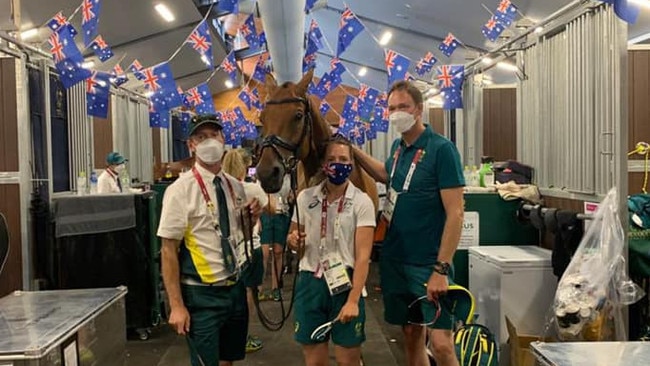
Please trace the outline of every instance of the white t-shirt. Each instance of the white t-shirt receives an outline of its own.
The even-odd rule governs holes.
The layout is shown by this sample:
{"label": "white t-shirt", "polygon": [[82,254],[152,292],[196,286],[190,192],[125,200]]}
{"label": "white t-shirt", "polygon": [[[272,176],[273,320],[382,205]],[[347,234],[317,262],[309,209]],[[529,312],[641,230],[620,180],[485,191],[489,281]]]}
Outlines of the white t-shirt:
{"label": "white t-shirt", "polygon": [[107,168],[99,175],[98,179],[97,188],[97,192],[100,194],[117,193],[121,192],[118,182],[119,176],[115,173],[111,171]]}
{"label": "white t-shirt", "polygon": [[[326,246],[325,252],[335,250],[340,254],[344,264],[353,269],[355,260],[355,233],[357,227],[376,227],[374,206],[369,196],[349,182],[344,195],[335,201],[327,204],[327,215]],[[325,197],[323,193],[324,182],[316,186],[305,189],[298,196],[297,203],[301,221],[301,225],[304,225],[306,234],[305,243],[305,254],[300,263],[300,270],[315,272],[319,266],[320,258],[319,248],[321,227],[322,203]],[[335,222],[338,214],[339,202],[341,198],[345,200],[339,220],[339,240],[335,242],[334,238]],[[291,221],[297,222],[295,211]]]}

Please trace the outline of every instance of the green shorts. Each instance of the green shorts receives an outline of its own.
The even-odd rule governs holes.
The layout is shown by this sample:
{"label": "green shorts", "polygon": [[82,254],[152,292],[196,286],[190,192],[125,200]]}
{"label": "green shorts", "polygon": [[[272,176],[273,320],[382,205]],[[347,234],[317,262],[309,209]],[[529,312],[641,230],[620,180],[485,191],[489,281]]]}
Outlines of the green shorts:
{"label": "green shorts", "polygon": [[245,287],[240,280],[235,285],[226,287],[181,285],[182,297],[189,312],[191,321],[188,341],[192,366],[200,366],[196,353],[200,354],[205,366],[218,366],[220,361],[235,361],[244,359],[248,325],[248,310]]}
{"label": "green shorts", "polygon": [[347,324],[335,323],[329,335],[322,341],[315,341],[311,339],[312,332],[319,326],[334,319],[338,314],[347,300],[349,292],[345,292],[334,296],[330,296],[325,280],[314,277],[313,272],[299,271],[296,287],[294,315],[295,319],[294,328],[295,340],[304,345],[311,345],[329,341],[330,335],[334,344],[343,347],[358,347],[365,341],[365,310],[363,296],[359,301],[359,316]]}
{"label": "green shorts", "polygon": [[251,258],[252,262],[242,271],[241,275],[241,279],[245,286],[251,288],[260,286],[263,283],[264,273],[263,255],[262,248],[259,248],[254,250]]}
{"label": "green shorts", "polygon": [[261,217],[262,226],[261,235],[261,243],[266,245],[277,244],[285,246],[288,233],[290,228],[291,220],[288,215],[280,214],[263,214]]}
{"label": "green shorts", "polygon": [[[409,305],[420,296],[426,295],[426,284],[433,271],[433,265],[409,265],[394,261],[387,260],[382,258],[380,262],[381,289],[384,303],[384,318],[386,322],[395,325],[407,325],[414,321],[423,321],[417,319],[435,319],[435,309],[429,306],[421,308],[413,307],[409,310]],[[445,306],[442,300],[441,312],[437,320],[428,327],[436,329],[453,329],[455,320],[449,306]],[[453,268],[448,277],[450,286],[453,282]]]}

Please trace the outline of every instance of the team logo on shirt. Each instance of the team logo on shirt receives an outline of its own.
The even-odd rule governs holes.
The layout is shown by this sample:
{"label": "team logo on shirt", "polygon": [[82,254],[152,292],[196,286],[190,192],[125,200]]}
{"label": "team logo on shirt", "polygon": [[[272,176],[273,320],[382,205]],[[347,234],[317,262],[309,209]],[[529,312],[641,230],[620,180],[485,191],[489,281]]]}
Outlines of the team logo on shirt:
{"label": "team logo on shirt", "polygon": [[314,208],[320,204],[320,203],[316,198],[316,200],[310,203],[308,207],[309,209],[313,209]]}

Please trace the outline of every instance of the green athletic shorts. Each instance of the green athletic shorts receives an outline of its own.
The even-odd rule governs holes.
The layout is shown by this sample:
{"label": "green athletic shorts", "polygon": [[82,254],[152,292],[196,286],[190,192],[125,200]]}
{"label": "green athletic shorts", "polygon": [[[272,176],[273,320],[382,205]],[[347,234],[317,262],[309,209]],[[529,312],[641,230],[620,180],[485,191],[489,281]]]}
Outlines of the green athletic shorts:
{"label": "green athletic shorts", "polygon": [[244,359],[248,325],[248,309],[245,288],[242,281],[238,281],[234,286],[207,286],[181,285],[182,296],[191,318],[189,337],[189,346],[192,366],[200,366],[196,353],[200,354],[205,366],[218,366],[220,361],[235,361]]}
{"label": "green athletic shorts", "polygon": [[[425,323],[430,319],[435,319],[435,309],[428,307],[409,309],[409,305],[419,297],[426,294],[426,284],[433,271],[433,265],[420,266],[416,265],[409,265],[381,258],[380,263],[381,290],[384,304],[384,318],[386,322],[395,325],[405,325],[423,318]],[[440,316],[429,328],[440,329],[452,329],[455,322],[454,317],[449,307],[442,301]],[[448,275],[450,286],[453,282],[453,268]]]}
{"label": "green athletic shorts", "polygon": [[260,232],[261,243],[266,245],[277,244],[284,246],[286,245],[286,239],[290,228],[291,220],[288,215],[280,214],[263,214],[261,217],[262,227],[261,234]]}
{"label": "green athletic shorts", "polygon": [[252,262],[242,271],[241,275],[241,279],[245,286],[246,287],[251,288],[260,286],[263,283],[264,273],[263,255],[262,248],[254,249],[251,259]]}
{"label": "green athletic shorts", "polygon": [[322,341],[315,341],[311,339],[312,332],[319,326],[334,319],[338,314],[347,300],[349,292],[345,292],[334,296],[330,295],[324,278],[317,279],[312,272],[300,271],[298,277],[296,286],[294,315],[295,321],[294,326],[295,340],[304,345],[310,345],[329,341],[330,337],[335,345],[346,347],[358,347],[365,341],[365,308],[363,296],[359,301],[359,317],[345,324],[335,323],[329,335]]}

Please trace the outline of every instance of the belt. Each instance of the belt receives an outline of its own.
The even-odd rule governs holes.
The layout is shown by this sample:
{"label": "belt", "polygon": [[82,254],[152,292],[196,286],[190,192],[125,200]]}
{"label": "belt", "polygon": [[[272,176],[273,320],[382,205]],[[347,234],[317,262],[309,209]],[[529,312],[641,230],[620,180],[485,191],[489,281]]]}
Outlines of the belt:
{"label": "belt", "polygon": [[228,287],[232,286],[236,284],[238,280],[238,275],[234,275],[228,278],[211,283],[205,283],[194,279],[190,277],[181,276],[180,283],[186,285],[194,286],[217,287]]}

